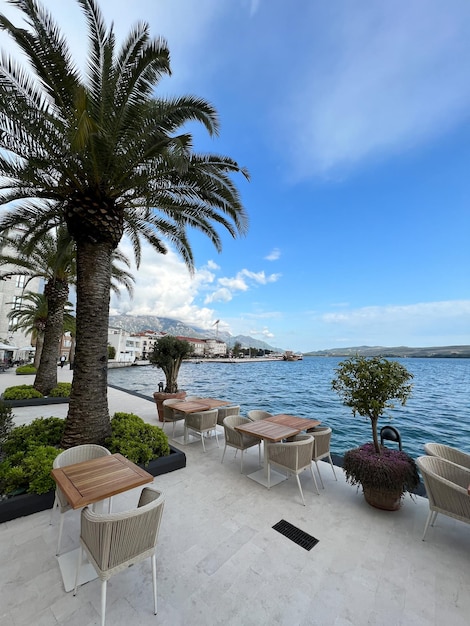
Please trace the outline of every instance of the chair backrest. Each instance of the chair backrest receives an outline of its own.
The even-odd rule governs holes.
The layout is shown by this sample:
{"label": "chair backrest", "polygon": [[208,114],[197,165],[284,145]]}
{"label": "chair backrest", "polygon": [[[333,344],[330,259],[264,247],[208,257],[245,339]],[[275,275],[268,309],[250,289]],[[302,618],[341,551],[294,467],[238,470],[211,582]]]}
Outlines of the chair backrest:
{"label": "chair backrest", "polygon": [[[431,506],[451,510],[456,507],[460,507],[462,515],[466,508],[470,516],[470,498],[467,490],[470,483],[470,470],[439,457],[435,456],[420,456],[416,461],[424,480],[427,495]],[[452,492],[453,495],[448,496]]]}
{"label": "chair backrest", "polygon": [[222,407],[218,407],[218,417],[217,422],[219,425],[223,425],[224,419],[228,416],[235,416],[240,414],[240,405],[232,405],[234,406]]}
{"label": "chair backrest", "polygon": [[314,442],[312,459],[316,459],[318,460],[330,454],[330,445],[332,430],[330,427],[317,427],[311,431],[314,438]]}
{"label": "chair backrest", "polygon": [[93,558],[101,571],[100,578],[105,581],[113,571],[128,562],[135,562],[154,553],[162,516],[165,497],[161,492],[146,486],[142,491],[137,509],[108,515],[96,514],[88,506],[83,509],[81,516],[81,537],[92,554]]}
{"label": "chair backrest", "polygon": [[191,428],[203,430],[213,428],[215,428],[217,424],[218,410],[217,408],[209,410],[187,414],[185,418],[186,424]]}
{"label": "chair backrest", "polygon": [[395,427],[387,425],[381,428],[380,433],[380,441],[382,446],[384,440],[386,440],[398,443],[399,449],[401,452],[402,448],[402,444],[400,432]]}
{"label": "chair backrest", "polygon": [[65,450],[56,456],[53,462],[53,469],[97,458],[111,454],[111,452],[105,447],[95,444],[82,444],[84,445],[75,446]]}
{"label": "chair backrest", "polygon": [[443,444],[433,443],[425,443],[424,448],[427,455],[440,457],[470,470],[470,454],[468,454],[455,448]]}
{"label": "chair backrest", "polygon": [[294,471],[303,469],[311,466],[312,456],[313,452],[314,438],[310,435],[297,435],[290,441],[270,444],[267,448],[269,459],[274,461]]}
{"label": "chair backrest", "polygon": [[272,417],[272,414],[266,411],[262,410],[249,410],[247,414],[248,417],[251,421],[255,421],[265,419],[268,417]]}
{"label": "chair backrest", "polygon": [[[175,416],[172,406],[183,401],[180,399],[168,399],[163,401],[163,413],[164,419],[171,420],[173,420]],[[181,415],[182,419],[183,415]]]}
{"label": "chair backrest", "polygon": [[240,415],[230,415],[225,418],[223,423],[225,440],[228,445],[233,444],[239,446],[243,441],[243,434],[235,429],[234,427],[242,424],[251,423],[251,420]]}

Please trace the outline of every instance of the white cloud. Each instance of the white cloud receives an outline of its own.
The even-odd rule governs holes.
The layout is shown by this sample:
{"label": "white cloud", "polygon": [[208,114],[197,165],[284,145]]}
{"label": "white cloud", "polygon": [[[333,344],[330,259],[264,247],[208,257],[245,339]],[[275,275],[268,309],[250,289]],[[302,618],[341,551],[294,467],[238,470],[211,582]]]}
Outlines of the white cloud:
{"label": "white cloud", "polygon": [[274,248],[268,255],[264,257],[266,261],[267,260],[270,261],[274,261],[279,259],[281,255],[281,252],[279,248]]}

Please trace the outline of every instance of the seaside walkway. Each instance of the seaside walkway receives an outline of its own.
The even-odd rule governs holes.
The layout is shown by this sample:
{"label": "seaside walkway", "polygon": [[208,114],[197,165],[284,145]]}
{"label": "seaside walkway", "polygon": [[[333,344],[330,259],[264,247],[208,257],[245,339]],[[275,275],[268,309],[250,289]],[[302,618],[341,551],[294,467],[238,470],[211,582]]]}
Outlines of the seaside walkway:
{"label": "seaside walkway", "polygon": [[[430,528],[425,542],[420,541],[429,507],[426,498],[406,499],[401,510],[389,513],[368,507],[361,493],[345,483],[342,471],[337,471],[338,483],[326,466],[322,474],[325,487],[317,497],[307,471],[301,477],[306,504],[303,508],[295,480],[291,479],[269,490],[240,474],[240,463],[229,448],[221,465],[222,450],[211,439],[204,454],[199,443],[186,446],[187,468],[154,478],[154,486],[167,494],[158,544],[157,563],[159,614],[153,615],[150,562],[139,563],[109,580],[107,599],[107,623],[117,626],[139,625],[204,626],[221,625],[358,626],[468,626],[470,611],[470,527],[440,515],[434,528]],[[96,580],[80,587],[76,597],[64,591],[55,551],[59,523],[49,524],[50,511],[45,511],[0,525],[0,626],[84,626],[100,623],[100,583]],[[158,424],[155,403],[109,387],[109,411],[132,411],[153,424]],[[309,552],[271,528],[283,519],[320,540]],[[15,423],[26,423],[39,416],[66,416],[67,405],[52,405],[39,408],[14,408]],[[76,548],[79,531],[79,512],[70,511],[64,524],[63,550]],[[135,507],[140,489],[113,497],[113,511]],[[30,383],[30,377],[17,377],[11,370],[0,374],[0,393],[7,386]],[[258,450],[248,450],[243,461],[246,474],[257,469]],[[58,370],[59,381],[71,380],[71,370]],[[182,424],[177,424],[176,436],[182,435]]]}

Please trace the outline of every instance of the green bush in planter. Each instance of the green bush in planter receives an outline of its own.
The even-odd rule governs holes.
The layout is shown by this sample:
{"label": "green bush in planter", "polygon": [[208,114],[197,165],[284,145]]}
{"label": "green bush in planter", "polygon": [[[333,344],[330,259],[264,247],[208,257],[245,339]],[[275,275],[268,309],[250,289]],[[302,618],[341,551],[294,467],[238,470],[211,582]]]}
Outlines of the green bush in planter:
{"label": "green bush in planter", "polygon": [[11,407],[6,406],[4,402],[0,399],[0,446],[5,437],[10,433],[14,426],[13,421],[12,411]]}
{"label": "green bush in planter", "polygon": [[21,385],[17,386],[11,387],[6,388],[3,394],[3,400],[18,400],[38,398],[43,398],[43,394],[38,391],[31,385]]}
{"label": "green bush in planter", "polygon": [[50,397],[70,397],[71,389],[71,383],[67,383],[61,382],[63,383],[58,383],[57,386],[52,389],[49,394]]}
{"label": "green bush in planter", "polygon": [[119,452],[135,463],[148,464],[150,460],[163,456],[169,456],[170,450],[167,435],[157,426],[152,425],[145,422],[135,414],[118,412],[112,417],[111,424],[112,434],[105,444],[112,453]]}
{"label": "green bush in planter", "polygon": [[41,445],[58,447],[60,443],[65,427],[65,420],[55,417],[37,418],[29,424],[15,427],[8,435],[2,445],[2,452],[7,458],[19,452],[26,452],[30,447]]}
{"label": "green bush in planter", "polygon": [[16,367],[16,375],[35,375],[37,372],[36,368],[32,365],[25,365],[21,366]]}
{"label": "green bush in planter", "polygon": [[23,492],[41,494],[49,492],[55,488],[55,483],[51,474],[54,459],[62,450],[52,446],[33,445],[25,451],[17,454],[0,463],[0,486],[1,492],[7,495]]}

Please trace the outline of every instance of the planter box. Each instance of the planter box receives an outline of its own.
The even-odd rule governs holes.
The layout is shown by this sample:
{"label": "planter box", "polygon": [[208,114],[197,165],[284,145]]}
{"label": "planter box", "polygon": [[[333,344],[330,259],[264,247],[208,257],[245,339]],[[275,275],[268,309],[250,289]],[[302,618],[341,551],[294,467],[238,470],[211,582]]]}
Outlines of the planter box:
{"label": "planter box", "polygon": [[45,397],[41,398],[37,398],[13,400],[3,400],[5,406],[10,407],[21,407],[42,406],[54,404],[62,404],[69,403],[69,397]]}
{"label": "planter box", "polygon": [[[0,523],[6,522],[17,518],[35,513],[52,508],[54,500],[55,491],[51,491],[45,494],[23,494],[0,501]],[[156,476],[171,472],[186,467],[186,454],[170,445],[170,455],[153,460],[146,466],[141,466],[152,475]]]}

